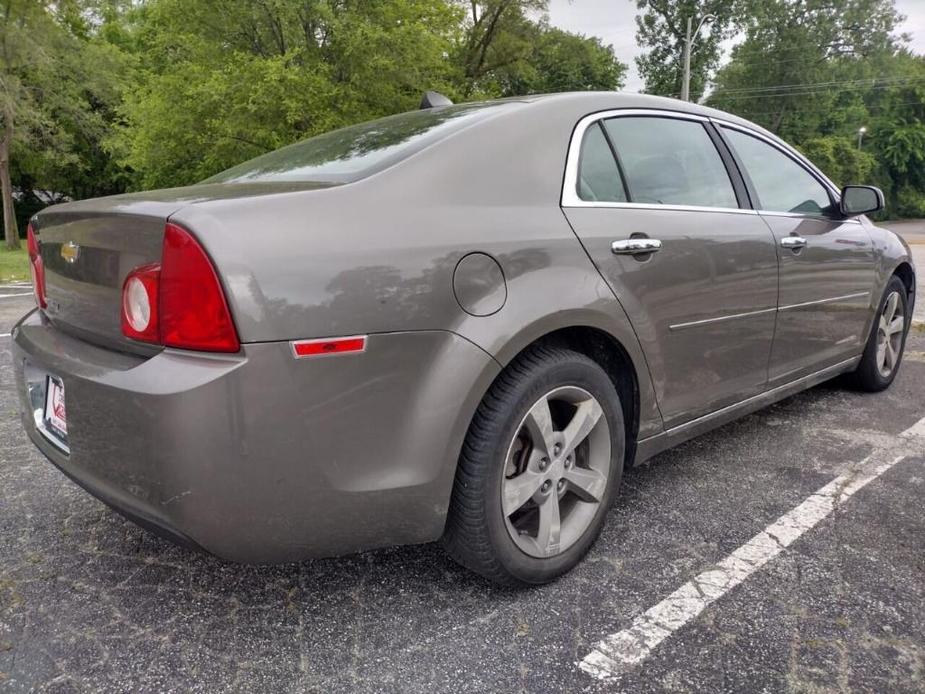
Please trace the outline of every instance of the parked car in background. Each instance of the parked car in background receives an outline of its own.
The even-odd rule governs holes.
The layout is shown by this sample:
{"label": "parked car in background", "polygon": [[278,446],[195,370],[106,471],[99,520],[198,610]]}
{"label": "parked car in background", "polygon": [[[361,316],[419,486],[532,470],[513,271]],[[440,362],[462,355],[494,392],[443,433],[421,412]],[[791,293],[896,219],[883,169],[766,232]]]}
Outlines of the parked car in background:
{"label": "parked car in background", "polygon": [[192,187],[59,204],[33,217],[28,236],[38,307],[15,327],[13,343],[24,425],[35,445],[69,477],[129,518],[175,540],[239,562],[280,562],[441,539],[458,562],[503,585],[539,584],[554,579],[578,563],[602,528],[624,469],[684,440],[842,373],[869,392],[888,388],[899,368],[914,299],[914,267],[905,242],[863,216],[883,207],[882,193],[864,185],[839,189],[799,153],[766,131],[731,115],[679,101],[641,95],[576,93],[429,108],[328,133],[254,159]]}

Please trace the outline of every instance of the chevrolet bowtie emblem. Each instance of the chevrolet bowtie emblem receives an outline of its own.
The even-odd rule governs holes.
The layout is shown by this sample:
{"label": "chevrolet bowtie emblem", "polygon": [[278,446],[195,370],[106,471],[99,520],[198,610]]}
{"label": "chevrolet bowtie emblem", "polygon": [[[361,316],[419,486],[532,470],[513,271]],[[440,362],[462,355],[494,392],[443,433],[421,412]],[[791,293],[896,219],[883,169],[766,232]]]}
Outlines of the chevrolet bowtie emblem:
{"label": "chevrolet bowtie emblem", "polygon": [[72,241],[68,241],[61,246],[60,253],[61,256],[67,263],[72,264],[76,262],[79,256],[80,250],[80,246]]}

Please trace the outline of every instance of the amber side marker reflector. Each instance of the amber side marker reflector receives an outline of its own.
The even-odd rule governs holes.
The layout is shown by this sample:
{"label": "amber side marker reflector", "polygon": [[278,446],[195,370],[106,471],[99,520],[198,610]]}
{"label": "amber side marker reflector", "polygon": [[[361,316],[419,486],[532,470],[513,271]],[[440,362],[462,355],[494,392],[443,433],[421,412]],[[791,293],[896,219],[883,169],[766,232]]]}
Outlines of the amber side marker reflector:
{"label": "amber side marker reflector", "polygon": [[300,358],[364,352],[366,348],[367,336],[351,336],[345,337],[316,339],[295,341],[291,342],[294,356]]}

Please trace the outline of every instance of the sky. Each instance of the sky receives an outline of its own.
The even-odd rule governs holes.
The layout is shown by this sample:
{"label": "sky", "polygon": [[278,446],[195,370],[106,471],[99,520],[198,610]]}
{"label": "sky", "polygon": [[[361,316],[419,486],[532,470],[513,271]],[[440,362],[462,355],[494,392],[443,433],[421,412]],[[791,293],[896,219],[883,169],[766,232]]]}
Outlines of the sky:
{"label": "sky", "polygon": [[[635,0],[550,0],[549,7],[550,24],[569,31],[598,37],[606,44],[612,45],[618,58],[629,65],[625,91],[639,91],[643,85],[633,60],[639,52],[635,39],[635,23],[636,5]],[[925,53],[925,0],[896,0],[896,8],[908,18],[899,30],[912,35],[911,48],[918,53]]]}

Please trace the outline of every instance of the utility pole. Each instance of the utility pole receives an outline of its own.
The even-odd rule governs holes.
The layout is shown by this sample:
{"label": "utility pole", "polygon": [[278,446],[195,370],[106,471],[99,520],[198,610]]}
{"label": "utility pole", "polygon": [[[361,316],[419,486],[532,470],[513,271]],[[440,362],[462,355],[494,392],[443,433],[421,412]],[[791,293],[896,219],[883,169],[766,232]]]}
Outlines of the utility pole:
{"label": "utility pole", "polygon": [[690,83],[691,51],[692,27],[692,18],[688,16],[686,26],[686,34],[684,46],[682,87],[681,94],[681,100],[686,101],[690,101],[689,93]]}
{"label": "utility pole", "polygon": [[690,101],[691,56],[693,45],[699,33],[705,22],[717,19],[714,15],[707,14],[701,19],[696,29],[692,33],[692,17],[687,17],[686,30],[686,35],[684,45],[682,86],[681,97],[682,101]]}

